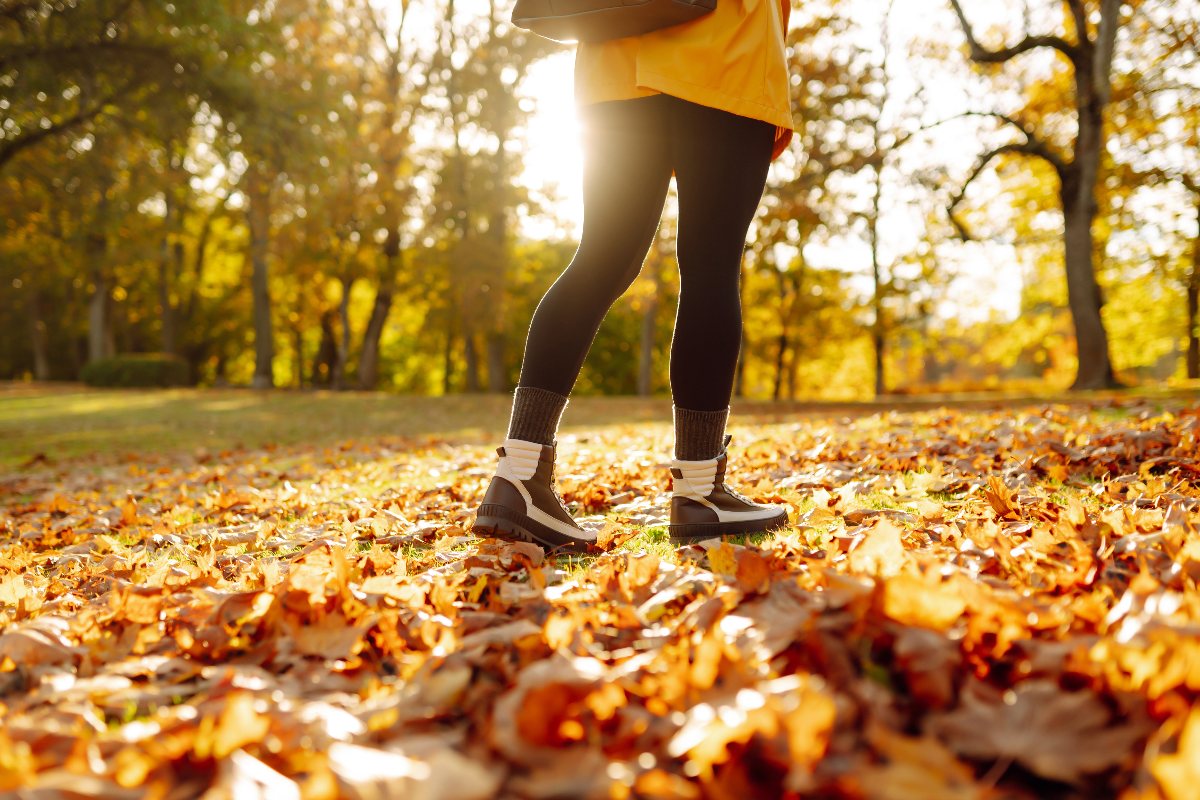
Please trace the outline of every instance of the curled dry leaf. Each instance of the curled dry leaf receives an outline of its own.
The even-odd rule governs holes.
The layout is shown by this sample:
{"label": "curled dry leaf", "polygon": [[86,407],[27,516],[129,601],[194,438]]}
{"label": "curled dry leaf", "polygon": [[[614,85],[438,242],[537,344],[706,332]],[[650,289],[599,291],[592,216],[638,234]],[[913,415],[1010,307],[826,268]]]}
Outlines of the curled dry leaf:
{"label": "curled dry leaf", "polygon": [[582,708],[582,701],[607,673],[604,664],[596,659],[556,655],[547,660],[534,663],[522,671],[515,686],[497,700],[493,716],[492,745],[515,763],[531,766],[550,763],[563,756],[562,748],[579,740],[577,715]]}
{"label": "curled dry leaf", "polygon": [[81,650],[73,646],[64,635],[69,628],[69,623],[60,617],[47,615],[13,628],[0,635],[0,663],[7,659],[26,668],[42,666],[67,667],[77,664],[82,654]]}
{"label": "curled dry leaf", "polygon": [[1127,759],[1135,743],[1146,736],[1150,729],[1146,717],[1119,719],[1093,694],[1081,691],[1068,692],[1047,681],[1030,681],[1004,691],[996,691],[976,683],[965,689],[959,708],[931,720],[930,730],[955,751],[970,758],[993,760],[1013,760],[1041,777],[1065,782],[1077,782],[1085,776],[1111,769]]}
{"label": "curled dry leaf", "polygon": [[866,533],[865,539],[851,552],[849,558],[850,566],[854,571],[862,574],[885,578],[896,575],[902,571],[909,561],[901,539],[902,531],[896,524],[886,517],[882,517]]}
{"label": "curled dry leaf", "polygon": [[758,689],[744,688],[732,693],[717,694],[691,708],[679,730],[667,745],[667,753],[674,757],[686,757],[685,770],[699,775],[702,785],[723,781],[721,768],[739,753],[752,749],[756,752],[754,761],[760,764],[770,763],[778,769],[779,783],[773,784],[768,770],[765,785],[761,785],[757,796],[776,796],[785,791],[799,791],[808,788],[811,771],[826,751],[835,716],[835,703],[820,687],[809,685],[797,676],[764,684]]}

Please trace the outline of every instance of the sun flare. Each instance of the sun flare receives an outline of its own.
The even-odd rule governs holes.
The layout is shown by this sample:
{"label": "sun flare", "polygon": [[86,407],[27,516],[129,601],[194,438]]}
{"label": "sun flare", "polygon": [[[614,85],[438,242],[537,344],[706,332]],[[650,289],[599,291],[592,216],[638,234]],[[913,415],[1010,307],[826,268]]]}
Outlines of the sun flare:
{"label": "sun flare", "polygon": [[521,181],[544,207],[542,213],[522,218],[523,232],[528,236],[555,238],[578,235],[583,216],[581,178],[583,164],[579,126],[573,95],[573,50],[548,57],[533,66],[522,85],[522,94],[534,103],[527,130],[527,149]]}

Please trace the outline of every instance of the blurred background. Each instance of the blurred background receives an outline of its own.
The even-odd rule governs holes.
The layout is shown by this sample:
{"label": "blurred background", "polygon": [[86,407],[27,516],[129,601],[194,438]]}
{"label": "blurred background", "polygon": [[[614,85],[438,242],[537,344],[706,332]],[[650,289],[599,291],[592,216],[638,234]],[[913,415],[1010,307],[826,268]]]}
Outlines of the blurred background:
{"label": "blurred background", "polygon": [[[570,259],[580,228],[580,157],[572,94],[573,49],[512,28],[510,0],[0,0],[0,379],[382,389],[431,395],[510,390],[516,381],[527,323],[537,300]],[[901,394],[1185,384],[1200,377],[1197,309],[1200,287],[1200,4],[1190,0],[806,0],[794,4],[789,41],[797,137],[774,166],[743,264],[744,333],[737,394],[752,399],[856,399]],[[670,206],[640,278],[605,320],[579,383],[582,394],[664,394],[677,285]]]}

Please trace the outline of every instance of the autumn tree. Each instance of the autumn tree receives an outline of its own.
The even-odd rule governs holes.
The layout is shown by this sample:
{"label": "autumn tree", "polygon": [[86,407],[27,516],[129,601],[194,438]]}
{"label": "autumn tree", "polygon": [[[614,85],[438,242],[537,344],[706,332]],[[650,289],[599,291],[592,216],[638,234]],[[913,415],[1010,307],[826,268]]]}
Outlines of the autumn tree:
{"label": "autumn tree", "polygon": [[[1200,378],[1200,76],[1196,74],[1197,54],[1200,43],[1200,12],[1187,13],[1168,2],[1142,2],[1130,26],[1131,68],[1118,75],[1114,90],[1114,139],[1117,145],[1111,153],[1114,186],[1108,191],[1116,218],[1109,226],[1117,230],[1152,226],[1157,235],[1152,239],[1160,245],[1162,267],[1156,274],[1177,288],[1183,298],[1183,313],[1178,315],[1180,337],[1184,342],[1185,375],[1190,379]],[[1154,207],[1168,214],[1140,214],[1132,196],[1141,191],[1154,193]]]}
{"label": "autumn tree", "polygon": [[[1107,333],[1101,315],[1103,301],[1096,275],[1095,220],[1098,212],[1097,191],[1102,158],[1108,135],[1105,129],[1105,112],[1112,94],[1112,65],[1120,28],[1126,19],[1123,0],[1100,0],[1093,9],[1086,0],[1062,0],[1069,33],[1027,33],[1015,44],[990,48],[980,42],[959,0],[949,0],[968,44],[970,60],[987,71],[1029,53],[1050,51],[1070,66],[1073,79],[1073,94],[1062,102],[1072,104],[1077,127],[1063,147],[1056,146],[1051,137],[1038,129],[1034,116],[1022,110],[985,112],[1019,134],[1019,140],[996,146],[982,155],[951,203],[952,216],[974,180],[999,158],[1008,155],[1040,159],[1050,166],[1058,179],[1058,193],[1064,220],[1063,243],[1069,306],[1076,334],[1079,366],[1073,389],[1095,389],[1115,386]],[[965,226],[959,224],[961,234],[968,236]]]}
{"label": "autumn tree", "polygon": [[[801,333],[812,331],[803,318],[825,303],[828,280],[814,276],[807,250],[842,237],[863,240],[867,246],[872,290],[869,327],[873,353],[875,394],[885,392],[884,365],[886,344],[888,279],[879,232],[885,186],[895,173],[885,168],[895,141],[887,71],[889,44],[883,23],[877,29],[862,24],[837,3],[810,3],[794,12],[788,42],[790,70],[796,81],[792,96],[797,140],[774,166],[774,178],[765,197],[748,258],[750,269],[776,289],[768,305],[774,312],[772,341],[756,342],[747,336],[747,349],[771,349],[760,356],[772,361],[771,397],[795,397],[802,360],[821,345],[816,341],[802,338]],[[863,264],[837,264],[832,281],[843,280]]]}
{"label": "autumn tree", "polygon": [[464,390],[501,392],[509,389],[507,287],[513,273],[514,210],[525,198],[513,181],[522,166],[521,149],[514,140],[528,112],[518,102],[515,90],[533,62],[556,49],[558,45],[508,24],[511,5],[489,2],[486,13],[466,27],[456,13],[454,0],[448,0],[442,20],[437,102],[445,120],[444,147],[431,219],[444,235],[449,274],[447,301],[453,306],[444,317],[448,328],[447,341],[462,340]]}
{"label": "autumn tree", "polygon": [[125,110],[128,119],[135,122],[137,110],[149,110],[170,96],[200,96],[222,106],[244,103],[251,87],[239,78],[245,52],[253,49],[258,35],[253,26],[218,0],[178,0],[169,4],[136,0],[91,0],[87,2],[53,3],[7,0],[0,4],[0,85],[0,170],[19,154],[63,135],[78,135],[99,118]]}

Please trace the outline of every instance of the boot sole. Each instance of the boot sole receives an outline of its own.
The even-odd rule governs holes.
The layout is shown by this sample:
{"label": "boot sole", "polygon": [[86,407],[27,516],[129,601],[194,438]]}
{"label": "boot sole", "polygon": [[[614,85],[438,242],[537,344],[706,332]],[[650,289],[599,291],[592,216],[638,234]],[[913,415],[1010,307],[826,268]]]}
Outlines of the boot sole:
{"label": "boot sole", "polygon": [[777,516],[763,519],[740,521],[681,524],[669,524],[669,540],[674,544],[685,544],[707,539],[731,535],[741,535],[767,532],[786,527],[789,521],[786,511],[782,511]]}
{"label": "boot sole", "polygon": [[569,538],[533,520],[526,515],[502,505],[484,504],[479,507],[476,518],[471,530],[474,535],[482,537],[492,537],[535,544],[546,549],[575,553],[586,553],[588,548],[586,541]]}

